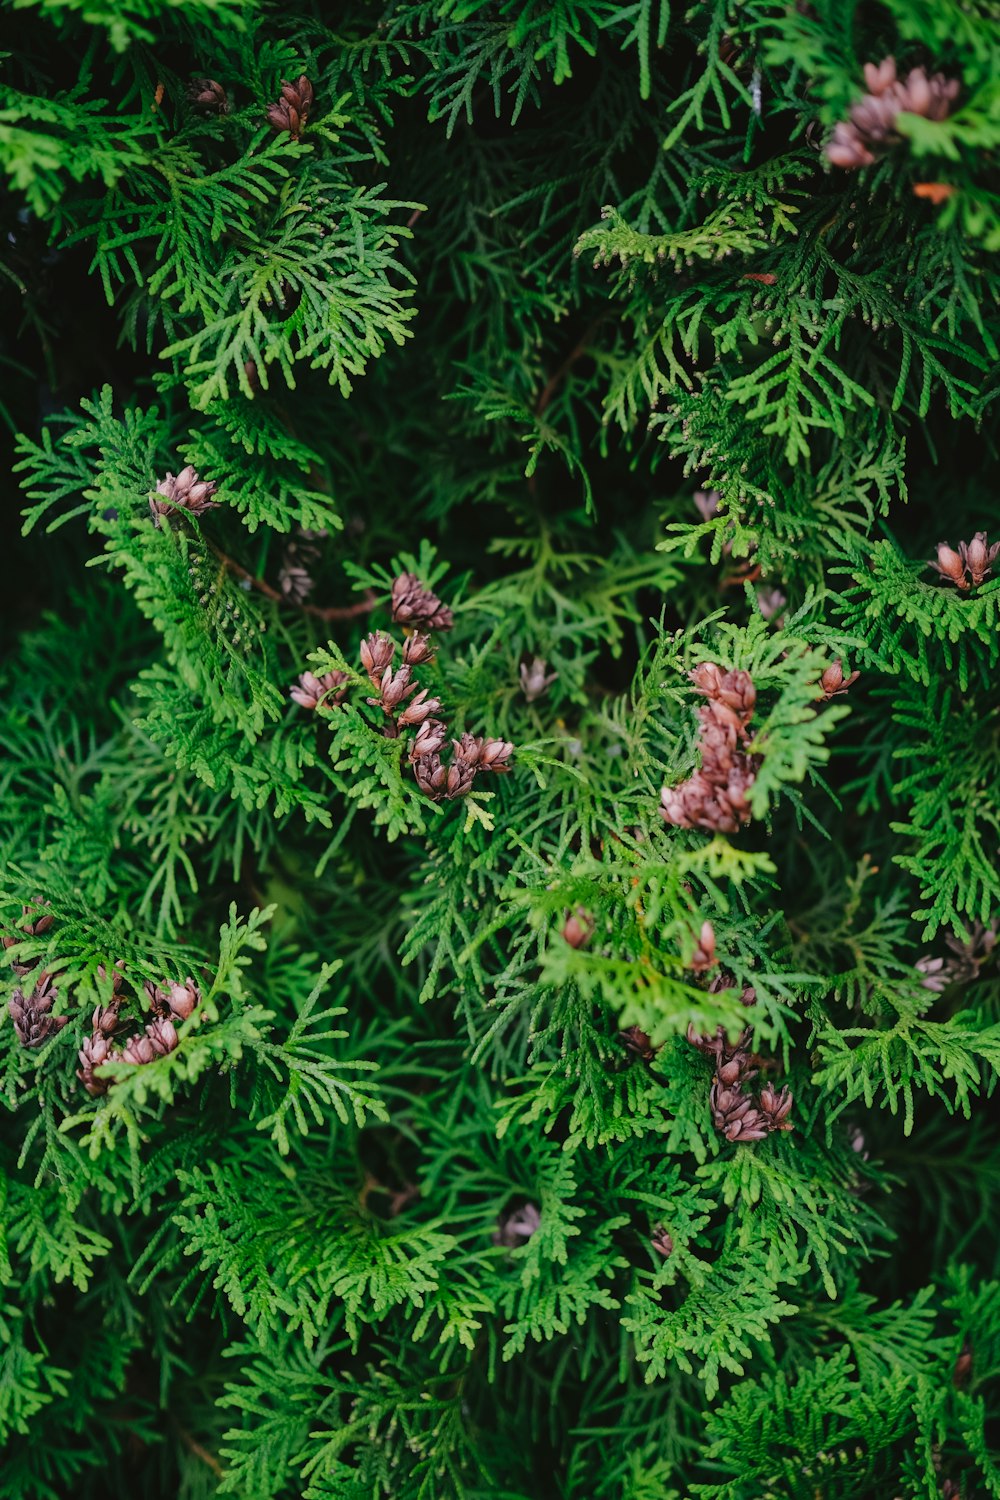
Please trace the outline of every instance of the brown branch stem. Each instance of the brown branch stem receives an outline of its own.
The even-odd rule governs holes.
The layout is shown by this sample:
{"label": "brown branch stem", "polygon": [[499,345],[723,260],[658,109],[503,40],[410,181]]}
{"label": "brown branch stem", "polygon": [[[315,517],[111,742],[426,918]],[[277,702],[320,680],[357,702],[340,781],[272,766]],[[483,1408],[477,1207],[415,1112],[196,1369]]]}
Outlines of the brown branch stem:
{"label": "brown branch stem", "polygon": [[606,315],[602,314],[589,323],[576,345],[551,377],[543,389],[535,407],[535,415],[540,417],[550,403],[567,374],[577,360],[586,354],[591,339]]}
{"label": "brown branch stem", "polygon": [[224,1473],[223,1465],[179,1423],[176,1418],[172,1418],[172,1425],[186,1448],[196,1457],[207,1465],[218,1477],[222,1477]]}
{"label": "brown branch stem", "polygon": [[[296,606],[303,612],[322,620],[352,619],[369,613],[376,607],[377,599],[372,590],[367,590],[361,599],[350,605],[338,606],[322,606],[306,603]],[[266,597],[276,603],[290,603],[281,592],[240,565],[215,544],[208,542],[209,547],[228,572],[248,583]]]}

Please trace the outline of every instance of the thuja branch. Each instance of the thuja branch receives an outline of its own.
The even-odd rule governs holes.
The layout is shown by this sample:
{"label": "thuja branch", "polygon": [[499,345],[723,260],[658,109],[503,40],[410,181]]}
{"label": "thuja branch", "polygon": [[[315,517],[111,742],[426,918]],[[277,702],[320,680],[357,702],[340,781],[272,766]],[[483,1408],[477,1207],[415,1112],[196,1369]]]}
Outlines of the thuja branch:
{"label": "thuja branch", "polygon": [[287,605],[291,603],[302,612],[326,621],[351,619],[367,615],[376,607],[377,599],[372,589],[366,590],[361,599],[350,605],[334,606],[321,606],[308,603],[295,603],[261,578],[255,575],[238,563],[213,542],[208,542],[208,546],[229,573],[245,582],[275,603]]}

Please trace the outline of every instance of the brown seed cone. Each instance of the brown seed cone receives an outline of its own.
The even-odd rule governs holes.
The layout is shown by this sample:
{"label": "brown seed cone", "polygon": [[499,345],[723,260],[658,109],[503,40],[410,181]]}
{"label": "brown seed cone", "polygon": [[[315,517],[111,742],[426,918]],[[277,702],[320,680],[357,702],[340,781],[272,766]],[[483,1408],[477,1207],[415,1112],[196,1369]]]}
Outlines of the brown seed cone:
{"label": "brown seed cone", "polygon": [[286,131],[297,140],[306,123],[314,101],[314,88],[304,73],[293,83],[283,79],[279,99],[267,107],[266,113],[269,122],[276,131]]}
{"label": "brown seed cone", "polygon": [[557,680],[558,674],[554,672],[548,674],[546,661],[541,656],[534,656],[530,662],[522,661],[519,667],[519,674],[522,691],[527,702],[532,703],[547,693],[550,686]]}
{"label": "brown seed cone", "polygon": [[658,1225],[654,1229],[650,1239],[651,1247],[665,1259],[671,1255],[674,1245],[672,1237],[662,1225]]}
{"label": "brown seed cone", "polygon": [[943,577],[947,579],[961,591],[967,590],[969,586],[965,573],[965,563],[960,553],[955,551],[946,542],[940,542],[936,550],[936,559],[930,561],[929,565]]}
{"label": "brown seed cone", "polygon": [[182,1021],[187,1019],[193,1012],[201,999],[200,990],[190,975],[183,982],[170,984],[167,994],[167,1005],[169,1009],[169,1018]]}
{"label": "brown seed cone", "polygon": [[120,1054],[113,1050],[106,1036],[98,1032],[86,1039],[79,1052],[80,1067],[76,1071],[76,1075],[91,1096],[98,1097],[106,1093],[111,1085],[112,1079],[100,1079],[95,1076],[94,1070],[106,1062],[120,1060]]}
{"label": "brown seed cone", "polygon": [[497,1228],[492,1237],[494,1244],[514,1248],[527,1242],[541,1225],[541,1213],[536,1205],[529,1202],[520,1207],[501,1214],[498,1220]]}
{"label": "brown seed cone", "polygon": [[397,645],[389,636],[382,632],[372,632],[362,641],[360,649],[361,662],[374,688],[378,688],[384,673],[390,666],[395,656]]}
{"label": "brown seed cone", "polygon": [[187,88],[187,97],[192,110],[207,115],[229,113],[230,107],[225,88],[215,80],[205,77],[199,77],[191,80]]}
{"label": "brown seed cone", "polygon": [[697,944],[689,964],[690,969],[697,973],[704,972],[717,964],[715,949],[715,934],[711,923],[706,920],[701,927]]}
{"label": "brown seed cone", "polygon": [[331,709],[340,705],[346,697],[349,684],[348,674],[335,669],[319,677],[308,670],[301,674],[297,682],[289,691],[290,698],[300,706],[308,710]]}
{"label": "brown seed cone", "polygon": [[583,947],[588,943],[595,929],[594,921],[590,913],[582,906],[577,906],[573,912],[567,913],[562,930],[562,936],[567,943],[576,950]]}
{"label": "brown seed cone", "polygon": [[860,675],[858,671],[849,672],[845,677],[841,660],[837,658],[824,670],[820,678],[819,684],[821,691],[817,701],[826,702],[838,695],[845,694],[854,683],[859,679]]}
{"label": "brown seed cone", "polygon": [[986,532],[977,532],[970,543],[959,543],[959,551],[964,568],[968,572],[972,586],[979,587],[991,571],[993,564],[1000,553],[1000,542],[988,546]]}
{"label": "brown seed cone", "polygon": [[938,73],[930,75],[921,67],[913,68],[903,80],[898,77],[894,58],[889,56],[879,64],[865,64],[864,77],[868,92],[851,107],[848,121],[838,122],[825,153],[832,164],[849,170],[873,163],[877,150],[897,143],[900,138],[896,130],[897,115],[904,112],[919,115],[930,120],[940,121],[946,118],[960,90],[960,82]]}
{"label": "brown seed cone", "polygon": [[393,620],[400,624],[422,630],[447,630],[453,627],[453,613],[431,590],[424,589],[415,575],[407,573],[398,576],[393,583],[391,604]]}
{"label": "brown seed cone", "polygon": [[658,1049],[654,1047],[649,1036],[636,1024],[619,1032],[618,1037],[628,1053],[648,1063],[654,1060]]}
{"label": "brown seed cone", "polygon": [[157,484],[155,493],[148,499],[154,526],[159,527],[161,519],[166,517],[171,524],[175,523],[182,513],[198,517],[210,508],[218,508],[218,503],[211,499],[217,488],[213,481],[201,480],[193,466],[188,465],[176,476],[168,472],[164,479]]}
{"label": "brown seed cone", "polygon": [[302,604],[314,589],[315,583],[307,568],[298,562],[287,562],[278,572],[278,583],[283,597],[293,604]]}
{"label": "brown seed cone", "polygon": [[8,1004],[16,1035],[23,1046],[31,1048],[38,1047],[68,1024],[69,1016],[52,1016],[51,1010],[58,993],[53,986],[50,975],[43,973],[36,982],[30,996],[26,998],[20,986],[14,989]]}

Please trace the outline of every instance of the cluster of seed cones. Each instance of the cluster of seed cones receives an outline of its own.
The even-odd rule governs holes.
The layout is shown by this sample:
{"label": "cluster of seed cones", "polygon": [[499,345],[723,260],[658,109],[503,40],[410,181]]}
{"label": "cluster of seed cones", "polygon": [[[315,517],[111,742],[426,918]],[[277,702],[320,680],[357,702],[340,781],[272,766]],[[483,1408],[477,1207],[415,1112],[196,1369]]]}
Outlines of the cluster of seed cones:
{"label": "cluster of seed cones", "polygon": [[709,700],[699,712],[701,768],[678,786],[662,789],[660,814],[666,823],[681,827],[733,833],[750,819],[748,795],[756,776],[760,758],[747,753],[748,728],[756,704],[756,690],[749,674],[740,670],[724,671],[716,664],[706,663],[695,668],[689,675],[698,692]]}
{"label": "cluster of seed cones", "polygon": [[985,966],[998,955],[996,951],[1000,918],[995,917],[987,927],[976,920],[964,939],[949,934],[945,940],[949,953],[948,957],[925,955],[917,961],[916,968],[923,975],[922,984],[924,988],[939,993],[954,984],[967,984],[977,979]]}
{"label": "cluster of seed cones", "polygon": [[[315,101],[315,93],[311,80],[304,74],[294,81],[282,80],[279,98],[266,107],[266,116],[274,131],[289,133],[294,139],[299,139]],[[215,79],[199,76],[191,79],[186,91],[189,105],[196,112],[205,116],[229,114],[232,108],[225,87]]]}
{"label": "cluster of seed cones", "polygon": [[[200,991],[190,975],[184,982],[171,984],[165,990],[147,980],[143,986],[153,1017],[141,1032],[131,1035],[120,1048],[113,1044],[123,1025],[119,1013],[123,998],[121,992],[124,964],[120,960],[111,971],[112,995],[108,1005],[98,1005],[93,1012],[92,1033],[80,1050],[77,1076],[89,1094],[96,1097],[106,1094],[114,1080],[96,1077],[96,1069],[107,1063],[124,1063],[145,1065],[175,1050],[179,1041],[176,1025],[191,1016],[200,1002]],[[98,970],[99,977],[105,979],[106,973],[102,965]]]}
{"label": "cluster of seed cones", "polygon": [[976,532],[971,542],[959,542],[957,552],[946,542],[939,543],[936,550],[936,558],[930,561],[929,565],[961,591],[981,585],[989,575],[1000,550],[1000,543],[988,544],[986,532]]}
{"label": "cluster of seed cones", "polygon": [[947,117],[960,89],[960,82],[938,73],[929,75],[923,67],[913,68],[903,80],[898,77],[894,58],[890,56],[877,65],[868,62],[863,70],[868,92],[851,108],[848,121],[838,123],[826,148],[827,160],[841,168],[856,169],[874,162],[878,151],[898,143],[900,138],[895,130],[897,116],[904,112],[921,116],[931,121],[941,121]]}
{"label": "cluster of seed cones", "polygon": [[[463,733],[458,739],[451,739],[452,755],[447,763],[441,756],[450,739],[447,725],[435,716],[442,708],[441,700],[419,685],[415,670],[433,661],[437,649],[426,632],[449,630],[453,623],[452,611],[411,573],[399,575],[392,585],[392,617],[405,630],[402,646],[385,631],[372,632],[361,642],[360,660],[374,692],[367,703],[383,711],[383,731],[388,738],[399,738],[404,731],[417,730],[407,753],[418,787],[435,801],[466,796],[478,774],[508,772],[513,748],[510,742]],[[321,676],[305,671],[289,695],[306,709],[333,708],[344,701],[350,680],[345,672],[334,670]]]}
{"label": "cluster of seed cones", "polygon": [[[68,1023],[69,1017],[52,1015],[53,1005],[58,996],[52,977],[47,971],[36,975],[27,996],[21,983],[14,989],[8,1004],[16,1035],[23,1046],[34,1048],[40,1046]],[[22,916],[30,919],[10,933],[4,933],[2,940],[5,949],[12,948],[26,937],[42,935],[50,929],[54,920],[52,914],[44,910],[44,904],[39,897],[34,903],[22,906]],[[27,961],[10,959],[11,967],[19,979],[23,980],[38,968],[39,960]]]}
{"label": "cluster of seed cones", "polygon": [[[729,1043],[724,1028],[719,1027],[711,1037],[699,1034],[692,1024],[687,1033],[689,1043],[713,1061],[715,1076],[711,1090],[710,1101],[714,1126],[730,1142],[747,1143],[761,1140],[774,1131],[786,1131],[793,1128],[788,1118],[793,1101],[788,1087],[775,1091],[768,1085],[762,1086],[756,1099],[746,1091],[746,1085],[757,1076],[752,1053],[752,1029],[746,1027],[733,1044]],[[721,974],[709,986],[711,993],[732,987],[732,979]],[[756,998],[754,990],[748,986],[742,991],[743,1004],[752,1005]]]}
{"label": "cluster of seed cones", "polygon": [[288,132],[293,138],[298,139],[306,123],[315,99],[314,87],[305,74],[294,81],[283,80],[278,100],[268,106],[266,112],[268,120],[274,130]]}
{"label": "cluster of seed cones", "polygon": [[[120,1018],[124,962],[120,959],[109,972],[100,964],[95,972],[102,985],[110,976],[111,996],[107,1005],[97,1005],[92,1018],[92,1033],[80,1050],[77,1076],[91,1096],[106,1094],[113,1080],[97,1078],[94,1070],[110,1061],[144,1065],[174,1050],[178,1044],[177,1024],[191,1016],[200,1002],[200,992],[192,977],[163,989],[147,980],[143,986],[153,1018],[141,1032],[131,1035],[120,1048],[112,1044],[124,1025]],[[29,997],[20,985],[14,990],[8,1006],[17,1037],[23,1046],[35,1048],[66,1027],[71,1017],[51,1014],[58,992],[48,971],[36,977]],[[40,898],[21,909],[24,916],[32,918],[1,938],[7,950],[31,936],[40,936],[50,929],[55,919]],[[38,959],[31,963],[16,959],[10,961],[20,980],[38,968]]]}

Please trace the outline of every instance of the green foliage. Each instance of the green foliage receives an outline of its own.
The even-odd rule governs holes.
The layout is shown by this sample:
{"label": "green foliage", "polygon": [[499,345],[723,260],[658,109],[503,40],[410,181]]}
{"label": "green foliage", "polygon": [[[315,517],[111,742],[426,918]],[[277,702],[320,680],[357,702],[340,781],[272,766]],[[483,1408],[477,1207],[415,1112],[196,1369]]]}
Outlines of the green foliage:
{"label": "green foliage", "polygon": [[[928,561],[994,524],[1000,34],[991,0],[707,0],[426,0],[286,8],[208,0],[14,0],[0,103],[3,440],[8,484],[0,777],[0,914],[8,976],[0,1026],[0,1500],[235,1495],[245,1500],[790,1500],[999,1495],[1000,1217],[994,1131],[1000,1051],[998,579],[948,581]],[[404,641],[391,590],[411,572],[454,616],[414,675],[447,728],[444,764],[465,735],[512,742],[510,768],[436,801],[415,780],[412,726],[395,735],[358,653],[369,630]],[[864,64],[886,58],[960,82],[946,119],[904,113],[858,170],[832,167],[823,148],[865,92]],[[708,664],[752,678],[754,711],[728,721],[738,819],[666,824],[660,794],[719,769],[691,672]],[[790,1089],[790,1130],[730,1139],[707,1046],[722,1029],[750,1096]],[[161,485],[190,467],[214,489],[166,516]],[[315,92],[292,134],[267,111],[303,74]],[[86,1046],[118,1005],[111,1056],[86,1069]],[[317,708],[302,706],[301,674],[336,675]]]}

